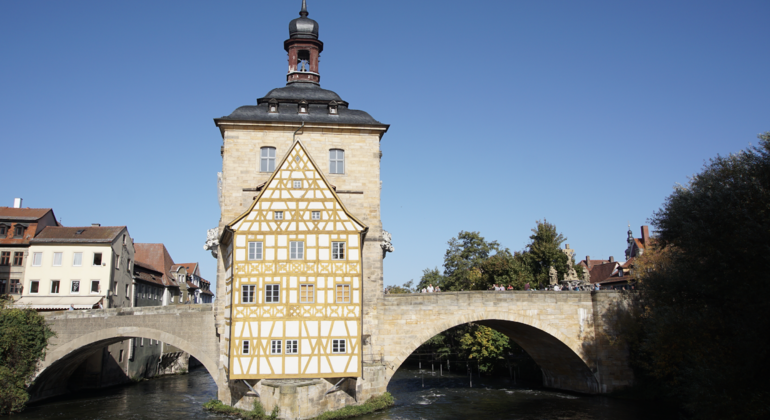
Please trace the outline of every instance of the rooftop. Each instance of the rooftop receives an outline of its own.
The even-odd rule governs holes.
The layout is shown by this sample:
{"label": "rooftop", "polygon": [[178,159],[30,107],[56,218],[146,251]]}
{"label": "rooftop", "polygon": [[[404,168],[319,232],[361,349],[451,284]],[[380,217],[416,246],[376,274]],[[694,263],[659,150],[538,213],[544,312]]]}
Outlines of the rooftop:
{"label": "rooftop", "polygon": [[87,227],[61,227],[47,226],[34,238],[30,242],[31,244],[52,243],[59,243],[63,242],[70,243],[112,243],[118,235],[126,229],[126,226],[104,227],[89,226]]}

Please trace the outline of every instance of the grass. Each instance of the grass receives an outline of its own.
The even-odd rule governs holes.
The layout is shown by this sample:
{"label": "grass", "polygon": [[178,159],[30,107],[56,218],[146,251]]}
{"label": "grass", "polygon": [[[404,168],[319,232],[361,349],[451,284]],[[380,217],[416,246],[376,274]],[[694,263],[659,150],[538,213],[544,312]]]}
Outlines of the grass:
{"label": "grass", "polygon": [[[390,393],[387,392],[382,395],[370,399],[361,405],[353,406],[348,406],[341,409],[324,413],[313,420],[325,420],[344,419],[359,416],[384,409],[394,405],[395,400]],[[234,416],[247,420],[276,420],[279,412],[278,406],[274,407],[270,415],[266,414],[263,407],[259,402],[255,402],[254,407],[251,411],[247,411],[226,405],[218,400],[211,400],[203,405],[204,409]]]}

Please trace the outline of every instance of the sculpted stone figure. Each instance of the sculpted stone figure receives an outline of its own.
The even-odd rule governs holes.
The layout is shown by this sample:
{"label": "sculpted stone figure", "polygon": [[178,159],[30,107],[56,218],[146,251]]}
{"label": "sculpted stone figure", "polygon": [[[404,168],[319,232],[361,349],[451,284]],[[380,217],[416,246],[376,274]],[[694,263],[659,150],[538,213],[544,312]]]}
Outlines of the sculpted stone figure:
{"label": "sculpted stone figure", "polygon": [[212,256],[216,259],[218,255],[219,235],[219,228],[214,228],[207,231],[207,237],[206,242],[204,245],[204,250],[211,251]]}
{"label": "sculpted stone figure", "polygon": [[383,231],[382,236],[381,247],[383,250],[383,258],[385,258],[388,252],[392,252],[394,251],[394,247],[391,242],[392,238],[390,233],[384,230]]}
{"label": "sculpted stone figure", "polygon": [[558,283],[558,273],[556,269],[552,266],[551,266],[549,270],[549,276],[550,284],[553,285]]}

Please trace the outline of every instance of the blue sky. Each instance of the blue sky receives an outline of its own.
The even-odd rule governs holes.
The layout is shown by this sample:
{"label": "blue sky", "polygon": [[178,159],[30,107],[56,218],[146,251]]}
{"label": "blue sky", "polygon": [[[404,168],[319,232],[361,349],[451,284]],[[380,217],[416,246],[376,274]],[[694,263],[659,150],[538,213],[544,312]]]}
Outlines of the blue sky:
{"label": "blue sky", "polygon": [[[325,48],[320,62],[321,85],[391,127],[382,140],[382,219],[397,249],[385,259],[385,284],[400,284],[420,277],[424,268],[441,266],[447,241],[462,230],[475,231],[513,250],[524,249],[536,220],[548,219],[565,235],[579,257],[622,259],[628,222],[635,234],[678,183],[685,183],[712,156],[736,152],[757,141],[756,134],[770,130],[770,37],[766,36],[769,1],[419,1],[309,0],[310,17],[318,21]],[[25,207],[52,207],[64,225],[127,225],[136,242],[164,242],[177,262],[200,261],[205,279],[215,281],[215,260],[202,249],[206,231],[219,223],[215,175],[221,170],[220,135],[213,121],[285,84],[287,23],[297,16],[301,1],[66,1],[7,1],[0,2],[0,142],[2,149],[0,205],[12,206],[13,197],[23,197]]]}

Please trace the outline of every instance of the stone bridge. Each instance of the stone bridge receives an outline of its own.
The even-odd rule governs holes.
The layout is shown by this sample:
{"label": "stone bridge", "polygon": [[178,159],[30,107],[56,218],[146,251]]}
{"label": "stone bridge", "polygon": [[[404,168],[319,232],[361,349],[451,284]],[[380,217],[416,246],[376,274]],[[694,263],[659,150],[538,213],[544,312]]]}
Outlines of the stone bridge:
{"label": "stone bridge", "polygon": [[[505,334],[521,346],[542,368],[545,385],[554,388],[593,394],[611,392],[631,384],[633,379],[626,350],[620,346],[610,344],[614,331],[612,322],[616,308],[622,307],[619,293],[615,292],[449,292],[426,294],[384,295],[375,304],[365,305],[365,339],[364,351],[365,377],[359,378],[356,392],[363,398],[385,391],[392,376],[411,353],[433,336],[457,325],[472,323],[488,326]],[[221,344],[217,330],[225,307],[221,302],[217,305],[189,305],[55,312],[43,314],[57,335],[51,342],[30,390],[34,400],[63,393],[62,387],[80,363],[100,348],[130,338],[154,339],[174,346],[188,353],[200,361],[218,384],[220,400],[237,404],[246,391],[236,389],[242,385],[228,382],[221,364]]]}
{"label": "stone bridge", "polygon": [[219,384],[219,341],[216,333],[213,304],[160,306],[80,311],[65,311],[42,313],[56,335],[49,344],[44,360],[40,364],[30,391],[32,401],[66,393],[67,380],[81,363],[103,347],[131,338],[154,339],[174,346],[188,353],[200,361],[212,376]]}

